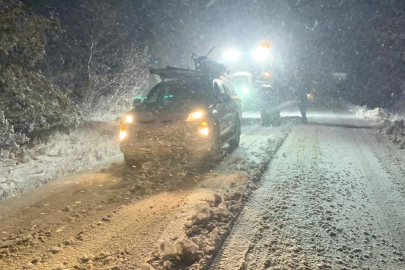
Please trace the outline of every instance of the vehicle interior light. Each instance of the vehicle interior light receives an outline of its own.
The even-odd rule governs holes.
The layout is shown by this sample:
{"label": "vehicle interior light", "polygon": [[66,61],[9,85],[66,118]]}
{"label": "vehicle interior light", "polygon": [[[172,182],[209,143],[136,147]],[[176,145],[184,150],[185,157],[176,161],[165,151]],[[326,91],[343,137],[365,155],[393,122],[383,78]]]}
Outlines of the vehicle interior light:
{"label": "vehicle interior light", "polygon": [[209,131],[208,127],[205,127],[200,129],[200,133],[206,136],[208,136],[209,132]]}
{"label": "vehicle interior light", "polygon": [[133,116],[131,115],[126,115],[125,118],[125,122],[128,123],[133,123]]}
{"label": "vehicle interior light", "polygon": [[119,136],[120,140],[123,140],[126,136],[126,131],[125,130],[121,130]]}

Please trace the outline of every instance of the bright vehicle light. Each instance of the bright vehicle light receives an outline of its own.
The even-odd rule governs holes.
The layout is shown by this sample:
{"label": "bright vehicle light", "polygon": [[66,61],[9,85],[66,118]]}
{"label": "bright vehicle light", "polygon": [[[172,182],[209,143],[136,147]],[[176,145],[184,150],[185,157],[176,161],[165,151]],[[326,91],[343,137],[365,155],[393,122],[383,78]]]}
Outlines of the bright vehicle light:
{"label": "bright vehicle light", "polygon": [[126,131],[124,130],[120,130],[120,132],[119,136],[120,140],[123,140],[126,136]]}
{"label": "bright vehicle light", "polygon": [[203,112],[201,111],[197,111],[190,113],[187,119],[188,121],[200,119],[203,116]]}
{"label": "bright vehicle light", "polygon": [[264,76],[270,78],[271,76],[271,72],[264,72]]}
{"label": "bright vehicle light", "polygon": [[209,132],[209,131],[208,127],[205,127],[200,129],[200,133],[206,136],[208,136]]}
{"label": "bright vehicle light", "polygon": [[249,88],[247,87],[243,87],[242,86],[241,91],[243,94],[248,94],[249,92]]}
{"label": "bright vehicle light", "polygon": [[200,111],[196,111],[198,112],[194,112],[191,114],[194,119],[198,119],[202,117],[202,112]]}
{"label": "bright vehicle light", "polygon": [[226,50],[225,53],[225,59],[230,61],[234,61],[239,59],[241,54],[238,50]]}
{"label": "bright vehicle light", "polygon": [[310,93],[307,94],[307,99],[309,100],[313,100],[314,98],[312,94]]}
{"label": "bright vehicle light", "polygon": [[263,61],[268,57],[270,53],[268,49],[263,48],[259,48],[259,49],[254,50],[252,53],[253,58],[259,61]]}
{"label": "bright vehicle light", "polygon": [[206,121],[202,121],[201,124],[201,126],[205,127],[209,125],[208,124]]}
{"label": "bright vehicle light", "polygon": [[126,115],[125,120],[126,123],[133,123],[133,116],[131,115]]}

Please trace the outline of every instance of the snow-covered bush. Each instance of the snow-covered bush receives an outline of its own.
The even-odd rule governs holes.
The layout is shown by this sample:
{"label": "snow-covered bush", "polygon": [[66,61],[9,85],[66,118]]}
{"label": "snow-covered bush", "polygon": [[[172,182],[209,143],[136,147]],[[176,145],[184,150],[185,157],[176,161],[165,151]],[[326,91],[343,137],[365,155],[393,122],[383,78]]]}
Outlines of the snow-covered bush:
{"label": "snow-covered bush", "polygon": [[45,135],[49,135],[52,131],[58,130],[65,131],[80,124],[81,117],[75,105],[62,93],[44,77],[39,73],[25,70],[24,68],[17,66],[10,66],[0,70],[0,87],[1,91],[0,98],[0,110],[4,112],[5,117],[13,124],[14,129],[31,137],[40,137]]}
{"label": "snow-covered bush", "polygon": [[26,145],[30,140],[23,134],[14,131],[13,127],[5,117],[4,112],[0,110],[0,160],[4,159],[11,158],[19,157],[24,158],[24,154],[26,151]]}
{"label": "snow-covered bush", "polygon": [[15,0],[0,1],[0,104],[2,132],[0,140],[2,144],[1,151],[6,152],[13,145],[14,150],[21,145],[25,145],[28,141],[25,136],[32,138],[46,136],[57,130],[65,131],[80,124],[81,116],[76,107],[56,86],[43,76],[36,65],[42,57],[49,37],[58,27],[57,21],[50,20],[42,16],[32,14],[27,11],[26,7],[21,1]]}

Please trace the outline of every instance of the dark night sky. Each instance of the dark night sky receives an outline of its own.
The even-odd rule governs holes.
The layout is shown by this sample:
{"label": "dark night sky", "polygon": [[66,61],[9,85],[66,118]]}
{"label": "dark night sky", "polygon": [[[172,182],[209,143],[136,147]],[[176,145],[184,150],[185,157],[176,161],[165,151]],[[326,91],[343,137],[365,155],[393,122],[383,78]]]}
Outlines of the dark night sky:
{"label": "dark night sky", "polygon": [[[224,49],[228,47],[238,47],[244,50],[248,50],[264,41],[272,42],[274,50],[281,53],[288,72],[304,72],[309,80],[316,80],[322,87],[355,103],[384,106],[391,104],[391,95],[398,96],[403,92],[403,61],[401,54],[405,45],[405,39],[400,31],[405,25],[401,12],[405,7],[404,1],[394,0],[379,1],[375,0],[324,0],[320,1],[304,0],[275,0],[271,1],[261,0],[250,1],[238,0],[156,0],[142,1],[124,0],[118,1],[105,0],[93,2],[100,6],[105,2],[113,3],[120,15],[119,23],[128,34],[126,38],[129,44],[135,43],[142,47],[147,45],[151,55],[162,58],[166,64],[187,67],[191,67],[190,53],[205,54],[214,44],[218,49],[211,54],[214,59],[219,59]],[[75,17],[82,1],[42,0],[44,1],[27,1],[33,4],[35,10],[45,13],[55,10],[62,23],[62,27],[68,28],[76,22]],[[327,85],[332,72],[343,72],[348,74],[348,82],[341,86]]]}

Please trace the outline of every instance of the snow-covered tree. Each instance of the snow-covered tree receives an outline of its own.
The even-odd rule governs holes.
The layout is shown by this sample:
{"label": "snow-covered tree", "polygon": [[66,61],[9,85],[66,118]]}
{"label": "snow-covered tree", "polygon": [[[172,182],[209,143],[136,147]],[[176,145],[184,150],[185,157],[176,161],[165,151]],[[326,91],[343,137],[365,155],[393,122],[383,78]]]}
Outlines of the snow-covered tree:
{"label": "snow-covered tree", "polygon": [[27,144],[27,140],[16,134],[25,134],[31,138],[45,136],[55,130],[67,130],[78,125],[81,121],[81,117],[74,104],[47,79],[42,74],[36,65],[43,56],[48,37],[47,34],[57,30],[58,22],[41,16],[29,13],[23,3],[17,0],[0,1],[0,107],[2,122],[2,130],[0,135],[1,146],[3,150],[16,144]]}

